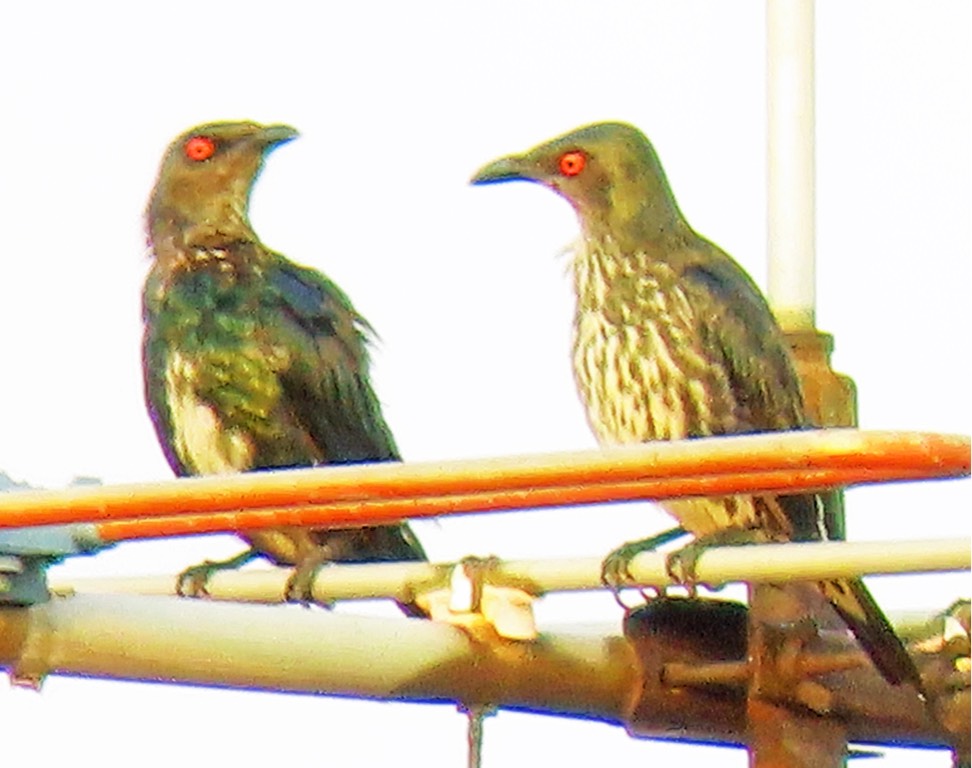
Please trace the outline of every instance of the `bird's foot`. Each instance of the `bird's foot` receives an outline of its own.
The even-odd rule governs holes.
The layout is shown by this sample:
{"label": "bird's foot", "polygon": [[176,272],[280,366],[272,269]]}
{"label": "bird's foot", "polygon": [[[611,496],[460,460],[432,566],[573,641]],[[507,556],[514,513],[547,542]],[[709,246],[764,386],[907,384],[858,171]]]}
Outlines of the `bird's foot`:
{"label": "bird's foot", "polygon": [[226,560],[220,561],[207,560],[197,565],[187,568],[178,575],[176,585],[176,591],[179,596],[198,598],[209,595],[207,584],[211,576],[217,572],[227,570],[236,570],[260,555],[258,551],[250,549]]}
{"label": "bird's foot", "polygon": [[741,546],[765,542],[765,538],[758,531],[746,529],[727,529],[697,538],[667,556],[666,569],[672,580],[687,590],[690,597],[696,597],[698,582],[696,574],[696,568],[699,557],[709,548],[719,546]]}
{"label": "bird's foot", "polygon": [[[601,571],[601,581],[612,593],[619,605],[627,610],[630,606],[626,605],[621,598],[621,590],[634,581],[629,569],[630,563],[634,557],[642,552],[655,551],[660,547],[686,534],[684,529],[677,527],[645,539],[626,543],[609,554],[603,561]],[[663,589],[656,587],[645,587],[639,590],[646,601],[661,594]]]}
{"label": "bird's foot", "polygon": [[333,602],[315,598],[313,594],[313,586],[320,570],[331,563],[333,553],[329,547],[322,546],[304,557],[295,567],[287,582],[285,592],[285,598],[287,602],[297,603],[308,608],[313,602],[327,609],[333,608]]}

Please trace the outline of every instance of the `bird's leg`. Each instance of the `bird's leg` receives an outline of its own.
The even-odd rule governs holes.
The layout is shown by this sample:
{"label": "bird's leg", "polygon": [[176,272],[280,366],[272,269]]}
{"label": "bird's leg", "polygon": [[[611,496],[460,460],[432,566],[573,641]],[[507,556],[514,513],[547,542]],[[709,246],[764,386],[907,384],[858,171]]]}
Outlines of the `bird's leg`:
{"label": "bird's leg", "polygon": [[697,580],[695,572],[698,559],[706,549],[718,546],[741,546],[766,542],[766,535],[756,529],[727,529],[698,537],[667,556],[666,569],[671,578],[680,585],[687,589],[690,597],[695,597],[697,589]]}
{"label": "bird's leg", "polygon": [[315,600],[312,592],[314,582],[320,570],[334,561],[334,551],[332,547],[326,544],[315,548],[303,556],[295,566],[294,570],[287,582],[285,594],[287,601],[298,603],[308,608],[312,602],[329,609],[333,607],[333,603],[328,601]]}
{"label": "bird's leg", "polygon": [[[601,571],[601,579],[604,586],[611,590],[617,602],[624,608],[628,607],[620,600],[620,592],[622,588],[633,580],[629,570],[630,561],[640,552],[654,551],[671,541],[686,535],[686,531],[679,526],[645,539],[626,543],[613,551],[603,560]],[[652,587],[653,592],[657,595],[661,590]],[[649,595],[642,589],[643,596],[648,599]]]}
{"label": "bird's leg", "polygon": [[219,571],[238,569],[262,554],[254,549],[249,549],[231,558],[221,561],[215,561],[207,560],[197,565],[187,568],[178,575],[176,585],[177,594],[186,597],[197,597],[208,596],[207,583],[212,574]]}

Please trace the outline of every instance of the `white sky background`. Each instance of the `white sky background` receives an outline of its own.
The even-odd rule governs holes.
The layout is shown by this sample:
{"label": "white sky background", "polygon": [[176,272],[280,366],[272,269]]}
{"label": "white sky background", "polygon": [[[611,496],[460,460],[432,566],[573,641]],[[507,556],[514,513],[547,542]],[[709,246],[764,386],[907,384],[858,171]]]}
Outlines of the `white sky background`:
{"label": "white sky background", "polygon": [[[0,203],[4,240],[0,279],[0,337],[7,354],[0,386],[0,470],[36,485],[58,486],[81,474],[116,482],[169,478],[142,403],[139,354],[141,282],[147,267],[141,215],[162,153],[173,136],[201,121],[244,118],[295,125],[304,137],[272,154],[253,200],[252,222],[266,244],[335,278],[382,335],[374,356],[376,386],[405,459],[427,460],[593,447],[573,386],[568,355],[571,304],[566,258],[556,256],[578,231],[570,206],[536,185],[470,188],[466,180],[479,165],[590,121],[623,118],[652,137],[689,223],[723,247],[765,286],[765,36],[763,3],[688,2],[365,2],[334,4],[240,2],[128,4],[95,1],[7,3],[0,10]],[[864,428],[972,433],[969,354],[972,181],[972,5],[962,0],[859,2],[817,4],[818,325],[836,336],[835,367],[856,379]],[[449,708],[51,678],[40,695],[0,686],[5,758],[42,754],[45,765],[95,751],[102,766],[197,764],[209,759],[252,765],[273,761],[454,766],[465,764],[464,719]],[[601,554],[666,523],[643,505],[457,519],[416,527],[433,560],[492,553],[511,558]],[[608,725],[504,713],[487,721],[485,766],[679,760],[680,765],[710,765],[714,755],[699,748],[634,740]],[[970,484],[963,482],[858,489],[849,493],[849,535],[856,540],[970,536]],[[226,537],[126,545],[63,568],[75,574],[173,572],[202,558],[238,552],[237,540]],[[942,608],[971,588],[969,574],[869,580],[886,609]],[[537,610],[545,623],[621,619],[610,596],[550,597]],[[884,766],[949,765],[946,754],[893,752]],[[726,765],[745,765],[743,752],[715,754]]]}

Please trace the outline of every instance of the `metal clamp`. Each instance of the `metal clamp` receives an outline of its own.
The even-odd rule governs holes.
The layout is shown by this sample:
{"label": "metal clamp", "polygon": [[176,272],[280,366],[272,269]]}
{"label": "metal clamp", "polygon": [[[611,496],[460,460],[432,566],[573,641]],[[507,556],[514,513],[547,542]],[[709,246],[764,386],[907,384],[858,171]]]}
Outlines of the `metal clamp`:
{"label": "metal clamp", "polygon": [[110,546],[101,541],[94,526],[83,524],[67,526],[44,526],[28,528],[0,530],[0,605],[31,605],[47,601],[50,597],[46,576],[46,567],[71,555],[90,554]]}

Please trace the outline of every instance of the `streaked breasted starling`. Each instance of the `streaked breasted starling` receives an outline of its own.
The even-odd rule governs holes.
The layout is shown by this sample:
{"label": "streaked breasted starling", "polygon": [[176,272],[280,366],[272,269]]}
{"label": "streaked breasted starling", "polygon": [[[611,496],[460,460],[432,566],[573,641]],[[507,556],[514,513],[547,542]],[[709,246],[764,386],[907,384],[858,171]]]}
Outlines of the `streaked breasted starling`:
{"label": "streaked breasted starling", "polygon": [[[573,342],[573,374],[593,432],[604,445],[800,429],[808,427],[801,387],[786,341],[757,285],[733,259],[690,227],[678,207],[654,147],[640,131],[630,125],[610,122],[584,126],[520,154],[504,157],[481,168],[471,180],[477,185],[523,179],[542,184],[565,198],[577,212],[581,231],[572,264],[576,301]],[[808,541],[828,538],[821,500],[814,494],[740,496],[670,501],[663,506],[698,540]],[[916,668],[878,606],[859,578],[821,582],[821,589],[889,682],[921,684]],[[627,557],[633,552],[630,545],[617,551]]]}
{"label": "streaked breasted starling", "polygon": [[[338,286],[316,270],[296,264],[265,246],[251,227],[248,215],[249,196],[269,151],[299,135],[291,126],[221,121],[195,127],[174,140],[166,152],[145,215],[153,261],[143,292],[143,363],[145,399],[160,443],[172,470],[180,476],[399,460],[397,448],[369,379],[369,342],[372,330]],[[307,600],[310,578],[321,563],[426,560],[424,551],[407,524],[328,530],[285,528],[240,533],[253,550],[279,565],[297,567],[292,587],[303,577],[298,595]],[[409,615],[425,615],[413,605],[401,606]]]}

